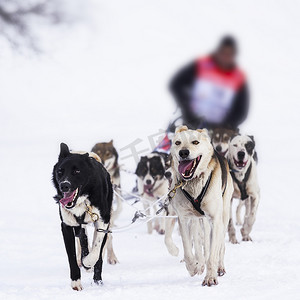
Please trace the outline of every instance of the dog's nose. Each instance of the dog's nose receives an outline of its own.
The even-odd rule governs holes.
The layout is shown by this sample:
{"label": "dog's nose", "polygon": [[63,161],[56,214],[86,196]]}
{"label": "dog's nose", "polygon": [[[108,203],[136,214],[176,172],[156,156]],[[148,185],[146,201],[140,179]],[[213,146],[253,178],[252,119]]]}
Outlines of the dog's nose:
{"label": "dog's nose", "polygon": [[71,187],[70,183],[66,182],[61,182],[59,186],[61,191],[62,192],[66,193],[70,191]]}
{"label": "dog's nose", "polygon": [[243,160],[245,156],[245,152],[243,151],[239,151],[237,154],[239,160]]}
{"label": "dog's nose", "polygon": [[188,149],[184,149],[179,151],[179,156],[184,159],[185,157],[186,159],[189,155],[189,150]]}
{"label": "dog's nose", "polygon": [[147,181],[146,179],[146,184],[149,185],[151,185],[152,181],[148,179]]}
{"label": "dog's nose", "polygon": [[222,147],[219,145],[217,146],[216,147],[216,151],[221,152],[222,151]]}

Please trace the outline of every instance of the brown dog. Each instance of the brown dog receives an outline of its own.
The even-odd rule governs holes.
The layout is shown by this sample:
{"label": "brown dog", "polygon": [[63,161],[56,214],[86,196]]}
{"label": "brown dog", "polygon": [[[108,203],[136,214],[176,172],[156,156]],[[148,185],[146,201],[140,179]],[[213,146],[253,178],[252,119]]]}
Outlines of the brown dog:
{"label": "brown dog", "polygon": [[[116,149],[113,144],[113,139],[109,142],[96,143],[92,149],[92,152],[96,153],[100,158],[102,163],[110,175],[114,190],[116,187],[121,188],[120,175],[120,167],[118,163],[118,154]],[[118,217],[122,210],[122,201],[119,196],[116,196],[116,209],[113,210],[111,221],[111,225],[113,226],[115,221]],[[110,264],[114,264],[118,262],[118,261],[113,251],[111,242],[107,244],[108,253],[108,261]]]}
{"label": "brown dog", "polygon": [[232,137],[238,134],[238,130],[234,130],[223,128],[217,128],[213,130],[211,137],[211,141],[215,150],[221,155],[222,155],[224,158],[228,151],[229,143]]}

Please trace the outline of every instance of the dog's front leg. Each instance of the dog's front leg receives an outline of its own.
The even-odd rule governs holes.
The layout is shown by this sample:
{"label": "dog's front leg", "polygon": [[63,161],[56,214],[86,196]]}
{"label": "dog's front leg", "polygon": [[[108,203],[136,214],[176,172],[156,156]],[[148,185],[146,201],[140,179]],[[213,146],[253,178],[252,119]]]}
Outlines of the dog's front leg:
{"label": "dog's front leg", "polygon": [[244,201],[240,200],[239,199],[239,203],[236,210],[236,225],[241,226],[243,224],[241,218],[241,210],[244,204]]}
{"label": "dog's front leg", "polygon": [[[165,215],[166,217],[166,211],[164,210],[161,215],[162,216],[164,217],[158,218],[157,218],[159,222],[159,226],[158,233],[163,235],[164,233],[165,235],[166,224],[166,220]],[[155,210],[156,211],[157,211],[156,207]]]}
{"label": "dog's front leg", "polygon": [[232,214],[232,210],[233,198],[231,199],[230,208],[230,217],[228,226],[228,230],[229,240],[232,244],[236,244],[238,243],[236,237],[236,231],[233,223]]}
{"label": "dog's front leg", "polygon": [[219,257],[222,244],[222,239],[224,239],[224,227],[221,215],[217,215],[212,218],[211,223],[211,239],[210,254],[207,265],[207,270],[205,278],[202,284],[203,286],[207,285],[208,286],[217,285],[218,283],[217,277],[217,273],[219,261]]}
{"label": "dog's front leg", "polygon": [[205,263],[207,264],[209,258],[210,250],[210,245],[211,227],[209,221],[207,218],[202,218],[201,221],[202,229],[204,233],[204,240],[203,244],[204,248],[204,253]]}
{"label": "dog's front leg", "polygon": [[102,273],[103,261],[103,257],[102,253],[105,246],[106,241],[107,239],[108,233],[105,233],[101,242],[101,245],[98,260],[94,266],[94,274],[93,279],[94,281],[97,285],[102,284]]}
{"label": "dog's front leg", "polygon": [[249,234],[250,234],[251,231],[254,223],[256,219],[256,214],[259,202],[259,195],[257,194],[254,195],[249,197],[246,201],[246,213],[244,223],[242,229],[241,227],[242,239],[244,241],[252,241],[252,240]]}
{"label": "dog's front leg", "polygon": [[82,290],[80,269],[79,269],[76,258],[75,237],[74,231],[73,227],[67,225],[63,222],[62,221],[61,226],[62,232],[69,263],[70,269],[71,285],[72,289],[79,291]]}
{"label": "dog's front leg", "polygon": [[89,248],[88,241],[87,230],[85,225],[81,225],[81,227],[79,227],[75,228],[75,234],[79,239],[79,244],[77,248],[77,262],[78,260],[78,255],[79,257],[80,264],[77,265],[81,266],[79,265],[82,264],[82,259],[88,255],[89,253]]}
{"label": "dog's front leg", "polygon": [[[118,260],[114,252],[113,245],[113,241],[112,243],[113,238],[111,233],[109,233],[107,237],[106,247],[107,249],[107,262],[110,264],[114,265],[118,263]],[[104,254],[101,256],[104,257]]]}
{"label": "dog's front leg", "polygon": [[192,242],[190,230],[189,221],[187,218],[181,217],[179,215],[178,220],[179,228],[183,244],[184,252],[184,259],[186,267],[190,275],[192,276],[196,275],[198,271],[197,267],[198,265],[192,251]]}
{"label": "dog's front leg", "polygon": [[100,231],[103,230],[105,231],[108,227],[108,224],[106,224],[101,220],[99,220],[94,223],[95,228],[92,248],[90,252],[87,256],[83,258],[82,263],[84,267],[88,269],[94,267],[97,262],[99,258],[101,248],[105,234],[105,232]]}
{"label": "dog's front leg", "polygon": [[[174,228],[176,220],[175,218],[167,218],[165,224],[166,224],[165,231],[165,237],[164,241],[169,253],[174,256],[178,256],[179,252],[179,250],[175,244],[174,243],[172,237],[172,235]],[[170,216],[175,216],[175,214],[171,209],[171,207],[169,207],[170,212]]]}
{"label": "dog's front leg", "polygon": [[192,221],[191,232],[193,237],[194,243],[195,257],[197,261],[197,272],[200,276],[204,271],[205,267],[205,259],[203,255],[204,232],[201,222],[202,223],[200,219],[195,219]]}

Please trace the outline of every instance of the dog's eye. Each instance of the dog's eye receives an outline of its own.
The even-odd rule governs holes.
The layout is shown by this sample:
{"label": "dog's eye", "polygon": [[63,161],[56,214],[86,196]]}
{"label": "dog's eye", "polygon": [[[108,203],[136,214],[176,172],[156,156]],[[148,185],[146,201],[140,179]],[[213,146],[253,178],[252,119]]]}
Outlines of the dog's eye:
{"label": "dog's eye", "polygon": [[200,142],[196,140],[191,143],[194,145],[198,145],[199,143]]}
{"label": "dog's eye", "polygon": [[181,144],[181,142],[180,141],[176,141],[175,144],[176,146],[177,144],[177,146]]}
{"label": "dog's eye", "polygon": [[237,144],[232,145],[235,147],[237,147]]}
{"label": "dog's eye", "polygon": [[59,176],[62,176],[63,174],[63,172],[60,168],[57,172],[58,177]]}
{"label": "dog's eye", "polygon": [[77,169],[73,171],[74,176],[75,175],[80,174],[80,170],[77,170]]}

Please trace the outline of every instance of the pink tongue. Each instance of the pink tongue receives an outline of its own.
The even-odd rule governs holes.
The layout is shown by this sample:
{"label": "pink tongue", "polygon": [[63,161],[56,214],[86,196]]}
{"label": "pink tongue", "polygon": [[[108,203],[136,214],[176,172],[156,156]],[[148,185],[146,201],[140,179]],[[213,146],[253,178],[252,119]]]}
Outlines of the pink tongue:
{"label": "pink tongue", "polygon": [[178,170],[181,174],[184,174],[186,171],[191,169],[193,164],[194,160],[184,160],[186,161],[182,161],[179,163]]}
{"label": "pink tongue", "polygon": [[60,202],[63,206],[66,206],[70,201],[71,203],[73,199],[75,194],[76,190],[75,191],[68,193],[64,193],[64,198],[61,199]]}

